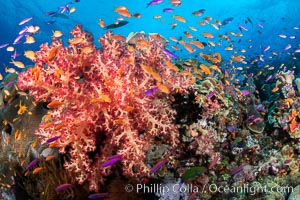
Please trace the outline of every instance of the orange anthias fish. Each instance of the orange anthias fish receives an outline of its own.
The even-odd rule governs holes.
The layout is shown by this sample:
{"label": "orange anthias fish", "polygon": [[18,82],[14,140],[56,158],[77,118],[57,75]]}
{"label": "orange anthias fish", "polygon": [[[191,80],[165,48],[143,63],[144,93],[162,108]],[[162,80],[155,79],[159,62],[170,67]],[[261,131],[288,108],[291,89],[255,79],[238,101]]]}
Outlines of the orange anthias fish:
{"label": "orange anthias fish", "polygon": [[184,48],[190,53],[194,53],[196,51],[193,47],[188,44],[184,43],[186,44],[183,44]]}
{"label": "orange anthias fish", "polygon": [[196,46],[197,48],[202,49],[204,48],[204,46],[202,42],[198,41],[190,41],[190,44],[192,44]]}
{"label": "orange anthias fish", "polygon": [[57,108],[65,103],[63,102],[62,102],[54,100],[55,101],[50,102],[47,106],[47,108],[51,108],[49,109],[53,108]]}
{"label": "orange anthias fish", "polygon": [[202,33],[203,37],[208,38],[214,38],[214,37],[211,33],[207,32],[204,32]]}
{"label": "orange anthias fish", "polygon": [[123,6],[118,6],[120,7],[117,7],[114,11],[123,16],[130,18],[132,17],[132,15],[129,11],[127,7]]}
{"label": "orange anthias fish", "polygon": [[174,15],[173,18],[180,22],[185,23],[186,23],[186,19],[183,17],[178,15]]}
{"label": "orange anthias fish", "polygon": [[47,61],[52,61],[55,57],[58,51],[58,46],[54,47],[50,50],[50,51],[47,58],[49,60]]}
{"label": "orange anthias fish", "polygon": [[207,73],[205,74],[210,75],[211,73],[211,72],[208,66],[201,64],[200,63],[200,68],[202,72]]}
{"label": "orange anthias fish", "polygon": [[104,28],[105,27],[105,23],[104,23],[103,19],[100,18],[98,23],[101,28]]}

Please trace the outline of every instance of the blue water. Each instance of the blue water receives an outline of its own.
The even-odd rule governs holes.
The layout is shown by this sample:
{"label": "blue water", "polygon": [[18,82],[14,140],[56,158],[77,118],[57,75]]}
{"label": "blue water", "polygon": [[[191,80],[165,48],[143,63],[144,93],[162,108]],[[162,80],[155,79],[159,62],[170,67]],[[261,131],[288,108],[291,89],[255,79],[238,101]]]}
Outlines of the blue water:
{"label": "blue water", "polygon": [[[1,28],[0,39],[0,45],[7,43],[12,44],[19,32],[24,26],[32,25],[39,26],[42,30],[33,36],[37,41],[33,44],[23,44],[24,38],[21,43],[14,46],[17,52],[23,55],[25,50],[38,50],[40,44],[46,42],[51,42],[52,30],[59,30],[64,33],[63,40],[66,44],[68,38],[70,37],[69,32],[76,24],[82,24],[84,29],[94,33],[95,41],[98,45],[97,38],[107,32],[97,24],[101,17],[107,25],[114,23],[120,15],[114,12],[115,8],[121,5],[126,6],[132,14],[137,13],[141,13],[141,18],[130,18],[122,17],[130,23],[128,25],[111,30],[115,33],[126,36],[131,32],[145,31],[147,33],[158,33],[167,38],[172,37],[185,39],[183,32],[187,31],[200,41],[207,42],[208,39],[201,36],[201,32],[211,32],[215,37],[211,41],[215,43],[220,42],[222,46],[208,47],[202,50],[198,50],[193,54],[189,54],[182,46],[178,45],[182,50],[175,53],[181,57],[193,57],[199,53],[220,52],[223,58],[228,59],[235,51],[226,51],[223,49],[232,43],[238,54],[240,49],[246,49],[244,54],[249,61],[254,58],[258,58],[264,48],[269,45],[271,46],[270,50],[264,53],[266,62],[271,58],[266,58],[274,52],[282,52],[283,57],[288,56],[292,57],[295,50],[299,48],[299,31],[292,28],[296,26],[300,26],[299,17],[300,1],[292,0],[192,0],[182,0],[182,5],[174,7],[166,0],[161,4],[145,8],[149,1],[137,0],[115,0],[111,1],[95,0],[82,0],[79,2],[72,2],[70,7],[76,7],[76,12],[69,14],[65,13],[70,19],[58,18],[52,18],[45,13],[49,11],[57,11],[59,6],[67,4],[72,1],[56,0],[33,0],[29,1],[17,0],[12,1],[6,0],[0,2],[1,18],[0,24]],[[232,23],[226,25],[218,31],[209,24],[202,26],[197,23],[207,16],[213,17],[212,24],[215,19],[222,21],[227,18],[233,17]],[[230,41],[221,40],[217,35],[227,33],[231,31],[235,33],[241,33],[238,24],[246,26],[249,30],[245,31],[242,30],[243,37],[236,37],[232,36]],[[5,47],[0,50],[0,64],[10,64],[12,52],[7,52]],[[172,15],[180,15],[186,19],[187,23],[176,22]],[[15,59],[24,62],[27,66],[33,63],[22,55]],[[21,26],[17,25],[21,20],[33,16],[33,20]],[[192,15],[192,12],[205,8],[203,15],[199,17]],[[173,8],[175,12],[167,13],[163,13],[163,9],[168,7]],[[287,37],[295,35],[296,39],[285,38],[284,39],[277,36],[284,33]],[[286,51],[283,50],[287,44],[291,44],[292,48]],[[169,25],[174,22],[178,24],[175,30]],[[197,32],[190,30],[189,26],[197,27]],[[162,19],[154,19],[153,15],[161,15]],[[168,48],[172,50],[171,45],[176,45],[171,40]],[[57,20],[52,24],[46,24],[51,20]],[[257,23],[263,24],[264,28],[260,28]],[[252,21],[253,25],[247,20],[247,17]],[[248,48],[251,44],[252,48]]]}

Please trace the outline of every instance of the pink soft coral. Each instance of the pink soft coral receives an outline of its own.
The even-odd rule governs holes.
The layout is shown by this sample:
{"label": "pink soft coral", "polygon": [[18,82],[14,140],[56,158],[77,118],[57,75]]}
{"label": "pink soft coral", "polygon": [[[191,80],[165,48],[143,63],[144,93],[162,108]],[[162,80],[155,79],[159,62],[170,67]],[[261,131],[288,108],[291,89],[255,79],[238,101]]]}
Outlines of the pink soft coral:
{"label": "pink soft coral", "polygon": [[[97,49],[92,42],[93,38],[90,34],[81,30],[81,26],[77,25],[71,33],[74,38],[70,39],[67,47],[60,41],[54,40],[49,47],[47,43],[41,45],[41,49],[35,53],[37,58],[34,68],[30,68],[19,75],[18,83],[20,88],[29,91],[36,101],[52,102],[57,101],[64,104],[48,110],[48,115],[52,119],[43,121],[36,133],[44,143],[47,139],[59,136],[61,137],[56,141],[61,153],[69,153],[71,158],[65,165],[66,169],[76,173],[76,178],[80,184],[87,180],[90,184],[90,190],[98,190],[98,183],[102,181],[104,176],[110,174],[111,166],[103,169],[99,166],[111,156],[117,154],[122,156],[121,161],[124,175],[132,177],[140,177],[149,175],[149,170],[144,161],[146,152],[156,137],[175,147],[178,142],[178,131],[174,122],[175,111],[171,108],[167,98],[170,94],[177,92],[187,92],[190,82],[190,76],[180,76],[174,71],[164,66],[165,61],[171,62],[171,57],[163,53],[164,45],[154,37],[142,35],[138,38],[136,46],[130,46],[123,40],[119,39],[109,32],[99,39],[102,46],[101,50]],[[144,95],[149,89],[156,88],[158,81],[170,90],[169,95],[159,90],[150,95]],[[160,76],[162,80],[157,79],[142,68],[141,64],[148,66]]]}

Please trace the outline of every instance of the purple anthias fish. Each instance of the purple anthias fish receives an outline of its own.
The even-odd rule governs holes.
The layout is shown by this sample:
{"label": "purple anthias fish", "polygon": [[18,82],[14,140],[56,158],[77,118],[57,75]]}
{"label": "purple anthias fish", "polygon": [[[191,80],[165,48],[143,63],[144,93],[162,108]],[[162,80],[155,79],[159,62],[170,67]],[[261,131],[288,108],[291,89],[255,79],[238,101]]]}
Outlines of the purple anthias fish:
{"label": "purple anthias fish", "polygon": [[264,105],[260,104],[258,105],[257,106],[256,104],[255,109],[260,112],[265,110],[265,109]]}
{"label": "purple anthias fish", "polygon": [[230,173],[232,175],[234,175],[242,171],[243,169],[247,164],[248,163],[242,163],[241,165],[231,170]]}
{"label": "purple anthias fish", "polygon": [[3,48],[7,47],[8,46],[10,45],[7,43],[4,44],[0,45],[0,49]]}
{"label": "purple anthias fish", "polygon": [[46,12],[46,14],[47,16],[56,14],[58,12],[53,11],[50,11]]}
{"label": "purple anthias fish", "polygon": [[73,184],[65,183],[67,184],[58,185],[60,186],[56,187],[55,191],[56,189],[56,191],[60,191],[71,187],[72,185]]}
{"label": "purple anthias fish", "polygon": [[162,12],[173,12],[175,10],[171,8],[166,8],[162,10],[164,11]]}
{"label": "purple anthias fish", "polygon": [[213,91],[209,93],[207,97],[209,99],[211,99],[214,95],[215,97],[216,92],[217,91]]}
{"label": "purple anthias fish", "polygon": [[244,95],[249,95],[251,93],[247,90],[243,90],[240,92]]}
{"label": "purple anthias fish", "polygon": [[55,136],[55,137],[47,139],[46,141],[47,143],[51,143],[51,142],[55,141],[61,137],[62,136]]}
{"label": "purple anthias fish", "polygon": [[50,20],[52,21],[48,21],[47,24],[52,24],[56,22],[56,20]]}
{"label": "purple anthias fish", "polygon": [[69,11],[69,7],[72,3],[73,2],[69,2],[68,4],[61,6],[60,7],[59,5],[60,13],[64,13],[66,10],[67,14]]}
{"label": "purple anthias fish", "polygon": [[107,197],[109,196],[109,193],[94,193],[96,194],[92,194],[87,197],[90,199],[95,199]]}
{"label": "purple anthias fish", "polygon": [[173,58],[178,58],[178,56],[177,56],[173,53],[166,49],[164,49],[163,52],[164,53],[168,55]]}
{"label": "purple anthias fish", "polygon": [[20,32],[19,31],[19,35],[20,35],[26,32],[28,28],[27,25],[26,27],[22,28]]}
{"label": "purple anthias fish", "polygon": [[32,17],[28,18],[26,18],[22,20],[19,24],[20,25],[22,25],[28,22],[34,18]]}
{"label": "purple anthias fish", "polygon": [[13,43],[14,45],[20,43],[21,39],[25,36],[24,32],[23,34],[21,34],[15,39]]}
{"label": "purple anthias fish", "polygon": [[222,21],[222,25],[224,26],[231,23],[232,22],[234,18],[233,17],[229,17],[231,18],[228,18]]}
{"label": "purple anthias fish", "polygon": [[266,46],[263,50],[263,52],[265,52],[269,50],[270,49],[270,45]]}
{"label": "purple anthias fish", "polygon": [[21,55],[22,54],[18,54],[16,50],[15,50],[13,54],[11,56],[12,59],[15,59]]}
{"label": "purple anthias fish", "polygon": [[245,26],[241,24],[238,24],[240,31],[242,29],[246,31],[248,31],[248,28]]}
{"label": "purple anthias fish", "polygon": [[260,27],[260,28],[264,28],[265,27],[261,24],[259,23],[256,25]]}
{"label": "purple anthias fish", "polygon": [[38,163],[39,159],[37,158],[35,159],[27,165],[26,170],[30,170],[32,168]]}
{"label": "purple anthias fish", "polygon": [[108,161],[107,161],[100,166],[103,168],[104,168],[112,165],[121,160],[122,156],[120,155],[113,155],[115,156],[111,156],[109,159],[108,157]]}
{"label": "purple anthias fish", "polygon": [[154,0],[150,1],[147,5],[147,7],[160,4],[164,1],[162,0]]}
{"label": "purple anthias fish", "polygon": [[266,82],[268,82],[272,77],[272,75],[269,75],[265,81]]}
{"label": "purple anthias fish", "polygon": [[8,83],[5,85],[5,88],[8,88],[14,84],[14,81],[12,81]]}
{"label": "purple anthias fish", "polygon": [[291,45],[289,44],[283,49],[286,50],[287,50],[291,48]]}
{"label": "purple anthias fish", "polygon": [[230,132],[232,132],[236,130],[237,129],[236,125],[229,125],[228,127],[227,125],[227,130]]}
{"label": "purple anthias fish", "polygon": [[157,90],[159,89],[156,87],[151,89],[150,89],[145,92],[144,95],[147,96],[152,94]]}
{"label": "purple anthias fish", "polygon": [[153,173],[154,173],[161,168],[164,164],[168,162],[168,157],[164,159],[153,167],[150,172]]}

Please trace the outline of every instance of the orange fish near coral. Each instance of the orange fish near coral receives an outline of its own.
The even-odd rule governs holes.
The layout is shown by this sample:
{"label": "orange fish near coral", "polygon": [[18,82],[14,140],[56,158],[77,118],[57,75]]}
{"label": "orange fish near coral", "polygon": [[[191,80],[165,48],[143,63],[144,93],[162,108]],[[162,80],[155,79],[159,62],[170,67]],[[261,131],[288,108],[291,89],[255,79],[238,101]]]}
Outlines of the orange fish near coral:
{"label": "orange fish near coral", "polygon": [[211,73],[210,69],[208,69],[210,68],[205,65],[201,64],[200,63],[200,67],[201,71],[208,75],[212,74]]}
{"label": "orange fish near coral", "polygon": [[40,170],[41,172],[43,168],[42,167],[38,167],[34,169],[32,173],[32,174],[36,174],[40,172]]}
{"label": "orange fish near coral", "polygon": [[196,51],[191,45],[187,44],[183,44],[184,48],[190,53],[194,53]]}
{"label": "orange fish near coral", "polygon": [[47,106],[47,108],[52,109],[57,108],[65,103],[63,102],[62,102],[54,100],[55,101],[50,102]]}
{"label": "orange fish near coral", "polygon": [[51,49],[47,58],[48,61],[51,61],[55,58],[58,51],[58,46],[57,46],[55,47],[54,47]]}
{"label": "orange fish near coral", "polygon": [[157,86],[159,90],[167,94],[171,93],[170,92],[169,88],[167,86],[160,83],[157,83]]}

